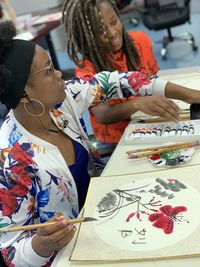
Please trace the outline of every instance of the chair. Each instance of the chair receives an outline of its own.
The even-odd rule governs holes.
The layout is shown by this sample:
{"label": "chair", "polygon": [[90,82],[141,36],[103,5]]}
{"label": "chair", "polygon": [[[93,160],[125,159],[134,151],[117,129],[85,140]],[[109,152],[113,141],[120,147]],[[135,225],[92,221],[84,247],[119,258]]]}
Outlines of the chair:
{"label": "chair", "polygon": [[198,49],[197,45],[195,44],[195,40],[192,34],[188,33],[183,33],[176,37],[172,36],[171,27],[177,26],[189,22],[190,24],[190,0],[159,0],[152,6],[152,0],[145,0],[145,6],[144,10],[140,10],[140,15],[142,20],[144,24],[148,29],[155,30],[159,30],[166,29],[168,34],[167,36],[163,38],[162,42],[161,55],[164,60],[167,59],[167,45],[175,40],[183,40],[189,43],[192,47],[193,51],[197,51]]}
{"label": "chair", "polygon": [[[115,0],[116,4],[117,7],[121,15],[129,13],[136,11],[137,11],[138,7],[135,2],[134,2],[130,0]],[[136,27],[139,23],[139,18],[135,16],[134,16],[130,18],[129,19],[129,23],[134,27]],[[142,1],[144,0],[140,0]]]}

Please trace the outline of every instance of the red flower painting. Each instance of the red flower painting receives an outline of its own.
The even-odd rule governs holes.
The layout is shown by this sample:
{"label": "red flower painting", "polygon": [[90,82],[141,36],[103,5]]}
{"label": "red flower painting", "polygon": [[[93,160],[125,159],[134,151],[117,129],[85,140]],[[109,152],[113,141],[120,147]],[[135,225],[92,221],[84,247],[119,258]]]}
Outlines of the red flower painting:
{"label": "red flower painting", "polygon": [[170,234],[173,232],[174,228],[174,222],[179,221],[181,221],[180,220],[177,215],[180,213],[187,211],[187,208],[184,206],[177,206],[173,208],[171,205],[164,205],[166,206],[162,206],[160,209],[161,212],[157,212],[152,214],[150,214],[148,218],[150,222],[153,222],[153,226],[157,228],[159,228],[163,230],[165,234]]}

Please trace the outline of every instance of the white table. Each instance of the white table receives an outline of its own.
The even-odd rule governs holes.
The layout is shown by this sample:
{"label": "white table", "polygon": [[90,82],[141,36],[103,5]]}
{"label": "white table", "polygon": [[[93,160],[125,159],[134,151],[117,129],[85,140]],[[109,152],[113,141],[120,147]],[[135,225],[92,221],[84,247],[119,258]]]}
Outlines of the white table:
{"label": "white table", "polygon": [[[126,145],[122,138],[117,146],[103,173],[104,176],[111,175],[116,175],[134,173],[146,172],[151,171],[155,171],[155,167],[145,158],[138,159],[133,161],[134,160],[128,160],[126,155],[126,151],[141,148],[141,146],[134,145]],[[159,76],[162,78],[181,85],[194,89],[200,90],[200,67],[191,67],[190,69],[186,68],[174,70],[174,69],[164,71],[160,71]],[[187,165],[192,165],[199,164],[199,157],[198,153],[195,153],[192,158],[192,160]],[[181,101],[176,101],[180,108],[189,108],[189,104],[187,104]]]}
{"label": "white table", "polygon": [[[125,263],[94,263],[72,262],[69,261],[69,257],[74,244],[75,237],[70,244],[65,248],[59,252],[54,261],[51,267],[68,267],[72,266],[81,267],[85,266],[98,267],[161,267],[186,267],[190,266],[195,267],[200,267],[200,257],[192,258],[179,259],[156,261],[135,262]],[[129,146],[125,144],[122,137],[122,139],[115,150],[104,171],[103,174],[105,176],[128,173],[137,173],[155,171],[155,167],[150,164],[145,158],[137,161],[137,164],[132,162],[132,160],[128,161],[125,152],[128,150],[136,148],[136,146]],[[196,89],[200,89],[200,67],[188,68],[175,70],[171,70],[165,71],[160,72],[160,77],[182,85]],[[192,165],[199,164],[200,152],[196,151],[191,160],[188,164]],[[180,168],[184,169],[183,164]]]}

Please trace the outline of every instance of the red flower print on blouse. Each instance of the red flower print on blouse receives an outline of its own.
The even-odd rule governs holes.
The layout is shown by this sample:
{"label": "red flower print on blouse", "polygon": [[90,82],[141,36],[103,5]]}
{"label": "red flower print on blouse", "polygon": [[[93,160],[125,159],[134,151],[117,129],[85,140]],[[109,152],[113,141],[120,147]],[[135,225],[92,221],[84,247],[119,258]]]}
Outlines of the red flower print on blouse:
{"label": "red flower print on blouse", "polygon": [[141,72],[134,72],[128,77],[128,81],[130,85],[133,89],[135,93],[138,93],[140,88],[144,85],[147,85],[151,83],[151,81],[146,74],[145,74]]}
{"label": "red flower print on blouse", "polygon": [[29,176],[28,177],[26,170],[25,172],[25,167],[22,163],[21,165],[12,166],[11,168],[12,172],[16,177],[17,175],[18,184],[19,182],[22,186],[26,186],[27,187],[31,185],[32,183],[32,182]]}
{"label": "red flower print on blouse", "polygon": [[12,157],[15,161],[13,165],[11,165],[11,177],[15,182],[13,186],[10,190],[18,196],[24,196],[26,195],[29,188],[32,184],[32,182],[28,172],[27,173],[26,167],[34,163],[34,162],[31,157],[27,154],[25,152],[22,148],[18,143],[16,143],[13,150],[11,152]]}
{"label": "red flower print on blouse", "polygon": [[9,184],[8,188],[4,188],[0,189],[0,203],[3,216],[6,216],[11,217],[13,213],[15,213],[18,209],[24,197],[26,197],[28,191],[30,186],[32,185],[31,179],[28,172],[26,167],[34,163],[32,159],[23,149],[17,142],[10,153],[13,160],[11,165],[10,167]]}
{"label": "red flower print on blouse", "polygon": [[177,206],[173,208],[172,207],[171,205],[166,205],[160,208],[160,210],[162,212],[159,212],[149,215],[149,221],[154,222],[153,225],[154,227],[163,229],[164,233],[166,234],[170,234],[173,232],[174,226],[174,221],[180,221],[180,220],[177,215],[182,212],[188,211],[186,210],[188,209],[184,206]]}
{"label": "red flower print on blouse", "polygon": [[8,216],[8,217],[16,211],[17,207],[17,202],[16,195],[14,194],[9,190],[3,188],[1,189],[0,190],[0,203],[3,217],[4,216]]}
{"label": "red flower print on blouse", "polygon": [[27,193],[28,189],[20,184],[18,184],[18,183],[14,185],[10,192],[14,194],[15,194],[16,198],[17,196],[21,197],[25,197]]}
{"label": "red flower print on blouse", "polygon": [[30,198],[30,203],[28,207],[28,211],[29,211],[33,210],[35,203],[35,198],[33,197]]}
{"label": "red flower print on blouse", "polygon": [[[15,267],[15,264],[11,263],[12,260],[15,253],[15,249],[11,249],[14,247],[10,247],[11,252],[10,250],[9,252],[9,249],[5,248],[1,250],[1,253],[3,257],[6,264],[8,264],[5,266],[14,267]],[[0,266],[2,266],[1,264]]]}
{"label": "red flower print on blouse", "polygon": [[15,159],[18,163],[22,164],[22,166],[34,163],[34,162],[30,156],[26,153],[19,144],[20,143],[16,143],[10,153],[11,153],[12,158]]}

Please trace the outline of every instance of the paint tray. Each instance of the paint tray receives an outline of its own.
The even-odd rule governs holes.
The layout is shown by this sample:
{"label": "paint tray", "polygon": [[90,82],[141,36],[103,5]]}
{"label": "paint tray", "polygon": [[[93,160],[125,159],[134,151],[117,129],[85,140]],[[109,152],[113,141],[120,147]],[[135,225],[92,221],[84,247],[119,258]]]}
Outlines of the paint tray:
{"label": "paint tray", "polygon": [[150,123],[130,123],[127,127],[125,134],[125,143],[130,144],[150,144],[148,143],[154,144],[166,142],[173,142],[196,141],[200,141],[200,120],[189,120],[187,121],[181,121],[176,123],[174,122]]}

